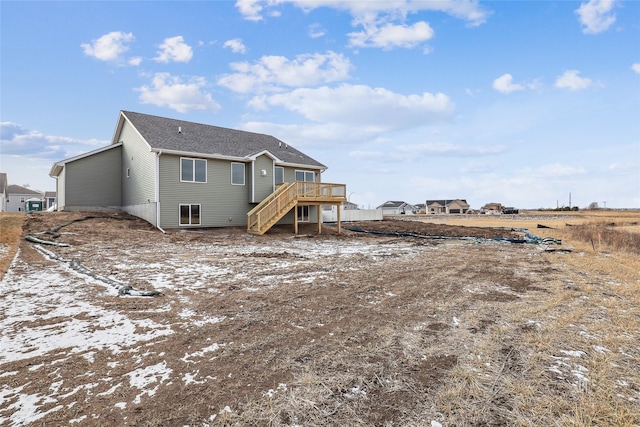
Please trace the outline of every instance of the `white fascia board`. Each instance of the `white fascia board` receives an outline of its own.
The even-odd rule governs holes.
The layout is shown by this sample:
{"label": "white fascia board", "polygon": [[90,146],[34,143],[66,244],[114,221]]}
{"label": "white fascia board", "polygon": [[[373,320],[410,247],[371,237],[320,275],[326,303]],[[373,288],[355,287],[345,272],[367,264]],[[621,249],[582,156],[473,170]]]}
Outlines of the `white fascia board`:
{"label": "white fascia board", "polygon": [[246,157],[249,160],[254,161],[259,157],[263,155],[267,155],[269,157],[277,163],[282,163],[282,162],[277,156],[273,155],[270,151],[266,150],[257,153]]}
{"label": "white fascia board", "polygon": [[241,162],[247,162],[251,160],[246,157],[228,156],[218,154],[207,154],[194,152],[190,152],[177,150],[172,150],[157,148],[151,148],[150,151],[153,152],[159,152],[163,154],[175,155],[178,156],[196,158],[205,158],[227,160]]}

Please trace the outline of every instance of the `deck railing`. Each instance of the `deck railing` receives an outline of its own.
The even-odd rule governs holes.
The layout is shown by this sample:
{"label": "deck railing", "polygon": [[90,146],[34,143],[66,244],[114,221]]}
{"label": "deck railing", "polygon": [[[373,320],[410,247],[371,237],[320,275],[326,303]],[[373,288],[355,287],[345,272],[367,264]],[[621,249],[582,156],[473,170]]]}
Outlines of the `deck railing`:
{"label": "deck railing", "polygon": [[263,234],[276,223],[294,207],[299,204],[330,203],[337,204],[346,201],[346,185],[316,182],[295,182],[280,184],[273,193],[266,198],[255,207],[247,214],[248,218],[247,228],[248,232],[256,234]]}

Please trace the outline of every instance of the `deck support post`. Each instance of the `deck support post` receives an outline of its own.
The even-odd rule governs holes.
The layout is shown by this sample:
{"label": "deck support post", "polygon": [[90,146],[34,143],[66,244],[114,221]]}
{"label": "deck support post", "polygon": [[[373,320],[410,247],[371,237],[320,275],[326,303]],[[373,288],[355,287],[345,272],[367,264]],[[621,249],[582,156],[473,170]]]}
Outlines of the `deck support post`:
{"label": "deck support post", "polygon": [[317,207],[317,216],[318,230],[318,234],[321,234],[322,228],[322,220],[321,209],[321,205],[318,204]]}
{"label": "deck support post", "polygon": [[298,235],[298,212],[297,205],[293,207],[294,213],[294,234]]}
{"label": "deck support post", "polygon": [[342,233],[341,232],[341,205],[336,205],[337,211],[337,226],[338,234]]}

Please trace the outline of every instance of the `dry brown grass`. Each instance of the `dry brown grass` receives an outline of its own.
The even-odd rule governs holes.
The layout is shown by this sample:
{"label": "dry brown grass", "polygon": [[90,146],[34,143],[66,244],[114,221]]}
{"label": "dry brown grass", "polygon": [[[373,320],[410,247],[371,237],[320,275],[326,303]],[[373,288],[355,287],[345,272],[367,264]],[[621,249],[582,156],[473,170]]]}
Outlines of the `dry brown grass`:
{"label": "dry brown grass", "polygon": [[[332,284],[295,286],[282,293],[268,291],[250,299],[233,289],[225,303],[221,295],[198,307],[206,313],[236,313],[224,304],[245,304],[246,309],[228,320],[224,330],[219,326],[173,338],[163,338],[162,351],[184,354],[184,345],[206,337],[219,342],[232,342],[206,369],[228,375],[220,387],[241,397],[221,396],[213,382],[194,392],[169,411],[158,403],[156,413],[143,419],[129,412],[129,420],[138,425],[213,425],[236,426],[347,425],[430,426],[434,420],[445,426],[640,426],[640,345],[640,254],[621,248],[594,245],[573,232],[578,225],[596,223],[632,223],[639,216],[561,212],[521,218],[460,218],[462,225],[478,226],[481,221],[491,221],[495,227],[529,228],[534,235],[561,238],[570,252],[548,252],[520,245],[448,244],[422,246],[425,256],[348,270]],[[493,299],[489,296],[516,294],[514,298]],[[169,398],[161,401],[172,405],[175,388]],[[262,384],[249,393],[249,384]],[[614,229],[627,230],[626,225],[614,225]],[[538,223],[553,227],[536,229]],[[233,410],[219,410],[229,403]]]}
{"label": "dry brown grass", "polygon": [[[531,294],[530,298],[513,303],[502,314],[499,324],[488,329],[486,334],[473,335],[465,344],[469,349],[469,358],[458,360],[458,366],[450,372],[451,377],[438,398],[438,408],[449,425],[488,425],[497,421],[498,425],[536,426],[541,425],[585,426],[604,425],[634,427],[640,425],[640,374],[637,369],[640,357],[637,335],[640,331],[640,212],[595,211],[577,213],[569,212],[529,213],[522,216],[476,216],[429,220],[454,225],[526,228],[535,235],[562,239],[564,246],[573,249],[572,255],[544,254],[550,264],[562,272],[548,279],[548,294]],[[550,228],[537,228],[537,224],[542,224]]]}
{"label": "dry brown grass", "polygon": [[25,218],[25,213],[10,213],[2,212],[0,215],[0,280],[2,279],[15,255],[22,232],[22,228]]}

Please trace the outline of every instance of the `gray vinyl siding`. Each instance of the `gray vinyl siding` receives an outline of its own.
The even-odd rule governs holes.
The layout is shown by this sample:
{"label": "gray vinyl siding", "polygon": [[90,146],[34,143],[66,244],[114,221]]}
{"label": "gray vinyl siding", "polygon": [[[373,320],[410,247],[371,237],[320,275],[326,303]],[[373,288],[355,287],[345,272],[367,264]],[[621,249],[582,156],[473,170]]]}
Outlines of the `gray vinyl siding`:
{"label": "gray vinyl siding", "polygon": [[102,152],[70,162],[66,163],[63,180],[64,186],[62,193],[63,202],[65,207],[112,207],[121,205],[121,162],[122,150],[120,146]]}
{"label": "gray vinyl siding", "polygon": [[[274,168],[273,161],[268,155],[259,156],[254,163],[254,202],[258,203],[261,201],[274,191]],[[267,173],[264,177],[262,174],[262,169]]]}
{"label": "gray vinyl siding", "polygon": [[[123,142],[122,165],[122,205],[126,206],[139,205],[155,201],[155,158],[156,154],[149,151],[149,146],[141,137],[129,123],[125,121],[118,140]],[[129,177],[127,177],[127,168],[129,171]]]}
{"label": "gray vinyl siding", "polygon": [[159,159],[160,169],[160,205],[161,227],[166,228],[180,228],[179,219],[179,204],[197,204],[201,206],[201,227],[247,226],[247,213],[253,205],[249,204],[251,163],[245,163],[245,185],[231,185],[231,162],[225,160],[207,159],[207,183],[180,182],[180,156],[162,154]]}

